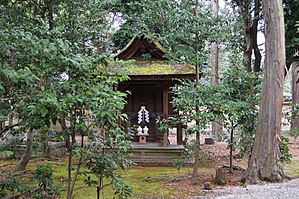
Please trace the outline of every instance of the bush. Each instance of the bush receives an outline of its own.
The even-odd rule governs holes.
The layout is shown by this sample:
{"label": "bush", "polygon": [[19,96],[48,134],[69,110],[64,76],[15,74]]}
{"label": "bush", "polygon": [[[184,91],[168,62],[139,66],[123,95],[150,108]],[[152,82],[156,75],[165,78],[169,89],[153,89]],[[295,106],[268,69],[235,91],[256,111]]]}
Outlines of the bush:
{"label": "bush", "polygon": [[57,189],[59,188],[53,186],[54,184],[53,174],[54,170],[52,170],[51,166],[47,165],[37,165],[37,169],[35,170],[34,175],[32,178],[32,180],[37,182],[37,190],[34,194],[34,197],[37,198],[41,198],[45,199],[50,198],[55,198],[59,196],[60,196],[60,189]]}
{"label": "bush", "polygon": [[289,152],[289,146],[288,148],[289,139],[287,137],[283,136],[281,136],[281,141],[282,141],[279,146],[280,154],[280,161],[284,163],[286,162],[290,162],[292,157],[292,156]]}
{"label": "bush", "polygon": [[293,129],[289,130],[291,131],[287,131],[287,134],[290,135],[290,136],[295,138],[296,139],[299,135],[299,129],[297,128],[295,128]]}
{"label": "bush", "polygon": [[15,156],[14,152],[10,151],[0,151],[0,159],[5,159],[6,160],[13,159]]}
{"label": "bush", "polygon": [[30,189],[31,188],[18,180],[16,180],[20,178],[19,174],[16,174],[8,172],[3,176],[5,177],[0,180],[0,196],[3,197],[7,194],[9,194],[6,192],[8,192],[13,195],[19,193],[17,194],[21,193],[22,194],[29,191]]}

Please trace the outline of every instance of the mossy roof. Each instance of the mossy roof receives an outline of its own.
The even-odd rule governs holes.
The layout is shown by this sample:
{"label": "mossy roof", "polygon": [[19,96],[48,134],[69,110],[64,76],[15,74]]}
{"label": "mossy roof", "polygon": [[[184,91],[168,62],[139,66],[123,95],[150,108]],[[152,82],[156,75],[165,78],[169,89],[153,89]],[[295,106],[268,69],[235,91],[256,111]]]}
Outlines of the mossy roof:
{"label": "mossy roof", "polygon": [[[191,74],[195,74],[195,67],[191,65],[181,62],[177,59],[173,59],[179,62],[177,63],[171,63],[163,56],[166,54],[166,50],[156,41],[153,38],[151,39],[146,38],[143,36],[139,37],[134,37],[115,57],[119,59],[126,60],[135,60],[135,67],[127,69],[121,69],[122,73],[130,75],[172,75]],[[142,47],[147,49],[147,54],[151,54],[149,59],[144,58],[140,50]]]}
{"label": "mossy roof", "polygon": [[125,71],[128,75],[168,75],[187,74],[193,74],[195,73],[195,69],[193,66],[183,63],[171,64],[167,61],[136,61],[136,66]]}

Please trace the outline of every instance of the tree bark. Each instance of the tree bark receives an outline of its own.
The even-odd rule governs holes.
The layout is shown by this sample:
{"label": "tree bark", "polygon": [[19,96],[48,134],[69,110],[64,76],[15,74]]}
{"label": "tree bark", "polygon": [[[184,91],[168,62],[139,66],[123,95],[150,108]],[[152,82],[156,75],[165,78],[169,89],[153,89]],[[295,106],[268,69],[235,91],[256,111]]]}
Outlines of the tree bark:
{"label": "tree bark", "polygon": [[226,172],[224,168],[218,168],[217,167],[216,172],[215,178],[216,184],[221,185],[225,184],[226,182]]}
{"label": "tree bark", "polygon": [[31,157],[32,146],[33,144],[33,132],[31,128],[27,133],[27,137],[26,146],[24,153],[21,159],[16,165],[16,171],[22,171],[26,169],[27,164],[28,164]]}
{"label": "tree bark", "polygon": [[[299,78],[299,63],[297,62],[293,62],[291,68],[292,66],[292,105],[294,105],[299,104],[299,83],[298,85],[297,81]],[[292,115],[291,128],[291,129],[295,129],[298,128],[299,130],[299,117],[293,117]]]}
{"label": "tree bark", "polygon": [[265,60],[264,80],[263,81],[262,97],[256,133],[251,155],[248,163],[248,167],[244,177],[249,183],[259,183],[261,180],[274,182],[281,181],[284,177],[283,169],[282,168],[279,157],[279,139],[281,131],[282,106],[283,86],[284,77],[285,55],[284,19],[282,4],[282,0],[274,0],[272,1],[264,0],[263,5],[265,20],[266,53]]}
{"label": "tree bark", "polygon": [[260,11],[260,0],[255,0],[255,5],[254,18],[252,24],[252,42],[254,53],[255,58],[254,65],[254,69],[253,67],[254,72],[259,72],[261,69],[261,61],[262,57],[260,51],[259,47],[258,49],[257,36],[258,30],[258,26]]}
{"label": "tree bark", "polygon": [[[213,42],[211,45],[211,59],[212,59],[211,63],[212,67],[211,72],[212,72],[211,83],[214,84],[218,84],[219,82],[219,51],[218,46],[216,42]],[[217,138],[222,132],[223,127],[219,121],[214,121],[216,122],[212,122],[212,134],[214,138]],[[218,4],[219,6],[218,0],[211,0],[212,13],[214,17],[218,16]]]}
{"label": "tree bark", "polygon": [[66,143],[66,148],[69,149],[71,144],[70,142],[70,138],[68,132],[66,124],[66,120],[64,115],[62,115],[60,119],[60,123],[62,132],[62,135]]}
{"label": "tree bark", "polygon": [[247,72],[251,72],[252,70],[251,65],[252,57],[251,59],[253,47],[252,40],[252,34],[253,36],[252,28],[250,26],[250,19],[247,17],[246,17],[243,22],[243,26],[245,31],[246,47],[244,53],[244,57],[245,67]]}
{"label": "tree bark", "polygon": [[234,137],[234,127],[233,127],[234,125],[232,121],[232,125],[230,135],[230,161],[229,165],[230,173],[233,173],[233,145],[234,141],[233,143]]}
{"label": "tree bark", "polygon": [[244,60],[244,64],[247,71],[250,72],[252,71],[252,54],[254,51],[254,58],[255,56],[253,72],[257,72],[260,71],[261,59],[262,58],[258,47],[257,40],[258,25],[260,13],[260,0],[254,0],[254,9],[251,9],[248,3],[249,2],[243,2],[240,0],[236,0],[236,2],[239,8],[239,11],[243,19],[243,28],[245,32],[245,39]]}
{"label": "tree bark", "polygon": [[[194,159],[195,159],[193,171],[192,178],[192,182],[193,184],[197,184],[198,180],[197,179],[197,175],[199,166],[199,162],[200,144],[200,133],[197,129],[196,133],[195,150]],[[196,87],[200,86],[199,85],[199,72],[198,55],[199,51],[198,46],[199,40],[199,36],[198,32],[196,32],[195,39],[196,43],[196,47],[195,52],[197,57],[196,64]],[[198,19],[199,14],[198,13],[199,0],[195,0],[195,15]],[[197,116],[199,112],[199,108],[197,104],[196,106],[196,112]],[[201,125],[199,124],[199,120],[197,117],[196,122],[196,126]]]}

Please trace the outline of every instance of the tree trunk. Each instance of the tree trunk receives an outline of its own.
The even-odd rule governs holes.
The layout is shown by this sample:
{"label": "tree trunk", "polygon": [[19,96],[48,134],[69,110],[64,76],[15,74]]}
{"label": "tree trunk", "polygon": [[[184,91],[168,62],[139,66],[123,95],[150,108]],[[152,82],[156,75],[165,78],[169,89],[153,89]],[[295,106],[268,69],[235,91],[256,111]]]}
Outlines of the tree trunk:
{"label": "tree trunk", "polygon": [[233,173],[233,145],[234,141],[233,143],[234,139],[234,129],[233,125],[234,125],[232,121],[232,125],[230,135],[230,160],[229,165],[230,173]]}
{"label": "tree trunk", "polygon": [[62,135],[66,143],[66,148],[69,149],[71,144],[70,141],[70,137],[68,133],[67,127],[66,125],[65,116],[62,115],[60,119],[60,123],[62,132]]}
{"label": "tree trunk", "polygon": [[283,86],[285,59],[285,47],[283,9],[281,0],[274,0],[272,1],[264,0],[263,5],[265,20],[266,53],[262,97],[257,128],[252,152],[248,163],[248,167],[244,177],[248,181],[251,183],[257,183],[262,180],[274,182],[281,181],[284,177],[283,169],[282,168],[279,157],[279,139],[281,131],[282,105]]}
{"label": "tree trunk", "polygon": [[[299,104],[299,83],[298,85],[297,81],[299,78],[299,63],[297,62],[293,62],[291,68],[292,66],[292,105],[294,105]],[[299,117],[292,117],[291,125],[291,129],[295,129],[298,128],[299,130]]]}
{"label": "tree trunk", "polygon": [[[195,150],[194,159],[195,159],[193,171],[192,178],[192,182],[193,184],[197,184],[198,180],[197,179],[197,175],[199,166],[199,162],[200,144],[200,133],[197,129],[196,133]],[[199,72],[198,55],[199,51],[198,47],[199,39],[199,35],[197,31],[195,37],[196,43],[196,47],[195,52],[197,57],[196,62],[196,87],[200,86],[199,85]],[[198,12],[199,0],[195,0],[195,16],[197,17],[199,16]],[[196,119],[196,126],[201,125],[199,124],[199,120],[197,117]],[[199,108],[196,104],[196,110],[197,116],[199,112]]]}
{"label": "tree trunk", "polygon": [[[74,110],[74,112],[71,112],[70,123],[71,135],[71,139],[72,141],[69,146],[67,150],[68,152],[68,174],[67,191],[67,199],[72,199],[72,196],[75,182],[76,178],[72,179],[72,173],[73,167],[72,169],[73,161],[73,150],[74,146],[76,143],[76,138],[75,140],[76,135],[75,131],[76,117],[75,113],[76,113],[76,110]],[[72,184],[73,182],[73,186]]]}
{"label": "tree trunk", "polygon": [[249,18],[247,17],[246,17],[243,22],[243,26],[245,31],[246,47],[244,53],[244,57],[245,67],[247,72],[251,72],[252,70],[251,65],[252,57],[251,59],[253,47],[252,42],[252,29],[249,24],[250,24]]}
{"label": "tree trunk", "polygon": [[216,173],[215,178],[216,184],[220,185],[224,185],[226,182],[226,172],[224,168],[218,168],[217,170],[216,168]]}
{"label": "tree trunk", "polygon": [[258,47],[257,40],[258,25],[260,13],[260,0],[254,0],[254,10],[251,9],[247,4],[247,3],[240,0],[236,0],[236,2],[239,8],[240,13],[243,19],[243,27],[245,34],[245,39],[244,60],[244,64],[247,71],[250,72],[252,71],[252,53],[254,50],[254,57],[255,57],[253,70],[256,72],[260,71],[261,56],[260,51]]}
{"label": "tree trunk", "polygon": [[31,157],[31,154],[33,142],[33,132],[31,129],[27,132],[27,136],[26,147],[24,153],[21,159],[16,165],[16,171],[21,171],[25,170],[28,163]]}
{"label": "tree trunk", "polygon": [[254,72],[259,72],[261,69],[261,61],[262,57],[259,49],[258,46],[257,40],[258,26],[260,11],[260,0],[255,0],[254,3],[254,18],[252,24],[252,42],[254,53],[255,58],[254,65],[254,69],[253,67]]}
{"label": "tree trunk", "polygon": [[[218,84],[219,82],[219,60],[218,62],[219,56],[219,52],[217,43],[213,42],[211,45],[211,59],[212,59],[211,63],[212,67],[211,72],[212,72],[211,83],[214,84]],[[212,134],[214,138],[217,138],[222,132],[223,127],[219,121],[214,121],[216,122],[212,122]],[[218,4],[219,6],[218,0],[211,0],[212,13],[215,18],[218,14]]]}

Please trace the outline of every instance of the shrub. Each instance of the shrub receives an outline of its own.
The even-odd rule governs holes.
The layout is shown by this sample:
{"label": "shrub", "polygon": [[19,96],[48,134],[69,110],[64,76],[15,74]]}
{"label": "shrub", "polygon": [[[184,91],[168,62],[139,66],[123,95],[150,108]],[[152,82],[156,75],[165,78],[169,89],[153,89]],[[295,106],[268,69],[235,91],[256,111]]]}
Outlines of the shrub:
{"label": "shrub", "polygon": [[283,136],[281,136],[281,141],[282,141],[279,146],[280,154],[280,161],[284,163],[286,162],[290,162],[292,157],[292,156],[289,152],[289,146],[288,148],[289,139],[287,137]]}

